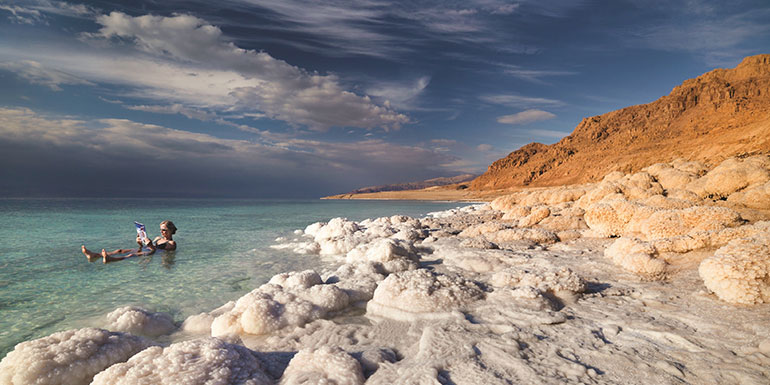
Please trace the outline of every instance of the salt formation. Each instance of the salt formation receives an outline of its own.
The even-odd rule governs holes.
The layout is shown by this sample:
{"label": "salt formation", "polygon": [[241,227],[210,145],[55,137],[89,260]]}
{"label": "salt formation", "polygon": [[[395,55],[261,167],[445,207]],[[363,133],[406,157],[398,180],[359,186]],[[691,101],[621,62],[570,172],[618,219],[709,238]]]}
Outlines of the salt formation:
{"label": "salt formation", "polygon": [[176,343],[166,347],[151,347],[132,357],[127,362],[114,365],[94,377],[92,385],[167,384],[178,384],[195,385],[218,384],[264,385],[273,384],[272,379],[265,374],[259,361],[254,352],[242,346],[228,343],[215,338],[207,338]]}
{"label": "salt formation", "polygon": [[750,304],[748,305],[770,302],[770,233],[765,233],[758,237],[735,239],[715,252],[714,256],[706,259],[700,264],[699,273],[706,287],[717,295],[722,300],[733,303]]}
{"label": "salt formation", "polygon": [[238,299],[232,309],[216,317],[211,326],[211,332],[214,337],[218,336],[250,334],[257,335],[267,334],[288,326],[300,326],[310,321],[323,317],[329,312],[340,310],[348,305],[350,300],[347,294],[341,289],[333,285],[322,284],[321,276],[312,271],[304,271],[275,275],[268,283]]}
{"label": "salt formation", "polygon": [[472,281],[457,277],[433,273],[427,270],[421,269],[391,275],[378,285],[372,300],[367,304],[367,314],[408,321],[419,319],[435,319],[451,317],[456,315],[452,312],[483,298],[483,291]]}
{"label": "salt formation", "polygon": [[170,333],[176,329],[171,315],[167,313],[157,313],[148,311],[137,307],[130,306],[126,306],[117,309],[111,312],[106,316],[108,324],[107,327],[109,330],[126,332],[151,337],[155,337]]}
{"label": "salt formation", "polygon": [[290,362],[283,375],[280,382],[281,385],[316,384],[359,385],[364,384],[364,377],[360,363],[344,351],[338,348],[323,347],[317,350],[304,349],[299,351]]}
{"label": "salt formation", "polygon": [[138,352],[151,345],[150,340],[128,334],[90,328],[58,332],[42,338],[18,344],[0,363],[0,384],[6,385],[49,384],[89,384],[93,376],[114,364],[125,361]]}
{"label": "salt formation", "polygon": [[211,330],[211,326],[215,318],[233,309],[235,305],[235,301],[231,301],[209,312],[204,312],[187,317],[180,328],[182,331],[195,334],[210,334]]}

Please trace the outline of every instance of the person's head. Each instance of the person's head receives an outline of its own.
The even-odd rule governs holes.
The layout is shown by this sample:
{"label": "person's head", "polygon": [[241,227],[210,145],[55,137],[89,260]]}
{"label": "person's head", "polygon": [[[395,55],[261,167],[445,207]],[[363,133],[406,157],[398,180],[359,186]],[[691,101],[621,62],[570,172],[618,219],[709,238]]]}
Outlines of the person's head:
{"label": "person's head", "polygon": [[161,222],[160,226],[161,234],[164,236],[169,237],[175,233],[177,229],[173,223],[173,222],[169,220],[164,220],[166,221]]}

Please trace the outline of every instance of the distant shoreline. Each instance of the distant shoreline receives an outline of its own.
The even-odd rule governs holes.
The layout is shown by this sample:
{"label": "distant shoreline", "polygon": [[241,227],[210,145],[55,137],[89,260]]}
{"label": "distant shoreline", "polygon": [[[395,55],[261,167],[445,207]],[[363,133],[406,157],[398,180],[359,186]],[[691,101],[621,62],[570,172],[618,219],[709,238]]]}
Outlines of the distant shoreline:
{"label": "distant shoreline", "polygon": [[357,194],[349,193],[333,195],[320,198],[320,199],[353,200],[407,200],[430,201],[482,202],[488,202],[500,196],[510,194],[513,190],[472,191],[465,189],[457,189],[450,186],[442,186],[416,190],[385,191],[372,193],[359,193]]}

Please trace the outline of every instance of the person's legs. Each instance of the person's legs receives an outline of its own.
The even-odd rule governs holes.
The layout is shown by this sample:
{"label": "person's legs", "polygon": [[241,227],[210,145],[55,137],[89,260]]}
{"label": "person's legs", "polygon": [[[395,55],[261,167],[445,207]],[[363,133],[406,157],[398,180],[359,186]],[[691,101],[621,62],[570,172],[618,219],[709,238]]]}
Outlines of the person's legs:
{"label": "person's legs", "polygon": [[[102,249],[101,254],[104,263],[119,261],[135,255],[129,252],[133,251],[129,249],[119,249],[112,252],[106,252],[106,250]],[[121,254],[122,251],[128,251],[129,253],[123,256],[114,256],[117,254]]]}
{"label": "person's legs", "polygon": [[81,245],[81,250],[84,255],[89,259],[101,257],[102,256],[98,253],[93,252],[89,250],[84,246],[86,245]]}

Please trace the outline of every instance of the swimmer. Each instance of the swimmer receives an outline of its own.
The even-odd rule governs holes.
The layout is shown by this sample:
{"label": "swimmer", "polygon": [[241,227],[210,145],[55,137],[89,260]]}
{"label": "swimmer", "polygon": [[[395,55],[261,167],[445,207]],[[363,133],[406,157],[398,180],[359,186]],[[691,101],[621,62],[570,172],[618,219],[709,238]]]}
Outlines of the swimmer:
{"label": "swimmer", "polygon": [[98,253],[88,250],[83,244],[80,251],[91,261],[101,256],[103,263],[113,262],[136,256],[151,255],[158,249],[170,251],[176,249],[177,245],[173,239],[173,235],[177,230],[172,221],[166,220],[160,224],[161,235],[156,238],[145,246],[141,238],[137,236],[138,249],[116,249],[109,252],[103,249]]}

